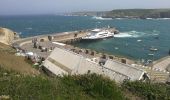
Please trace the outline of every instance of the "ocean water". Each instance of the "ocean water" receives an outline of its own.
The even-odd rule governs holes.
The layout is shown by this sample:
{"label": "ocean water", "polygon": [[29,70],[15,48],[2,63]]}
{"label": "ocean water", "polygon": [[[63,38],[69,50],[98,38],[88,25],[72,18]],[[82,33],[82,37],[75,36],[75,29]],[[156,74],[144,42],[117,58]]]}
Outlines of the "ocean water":
{"label": "ocean water", "polygon": [[[132,19],[115,19],[113,20],[109,19],[105,19],[87,16],[64,16],[48,15],[44,15],[42,16],[0,16],[0,27],[6,27],[20,33],[21,37],[26,37],[38,35],[42,34],[46,34],[60,32],[79,30],[97,28],[110,26],[115,27],[120,31],[120,34],[115,35],[115,37],[110,39],[105,39],[105,40],[88,43],[76,43],[75,45],[80,47],[85,48],[93,49],[98,51],[110,53],[111,54],[125,56],[129,58],[136,59],[145,59],[145,60],[149,59],[153,59],[155,60],[168,55],[168,54],[170,47],[170,19],[152,19],[148,20]],[[148,49],[152,47],[159,49],[155,52],[152,52]],[[153,57],[147,55],[151,53],[155,53]]]}

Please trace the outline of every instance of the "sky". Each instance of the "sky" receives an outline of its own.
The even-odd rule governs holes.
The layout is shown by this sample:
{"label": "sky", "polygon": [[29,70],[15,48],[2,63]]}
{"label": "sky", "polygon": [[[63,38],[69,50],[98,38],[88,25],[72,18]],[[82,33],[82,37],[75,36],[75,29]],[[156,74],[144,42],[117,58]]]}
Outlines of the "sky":
{"label": "sky", "polygon": [[51,14],[66,13],[71,12],[88,11],[109,11],[115,9],[124,9],[143,8],[170,8],[170,0],[0,0],[0,15],[20,15],[39,14]]}

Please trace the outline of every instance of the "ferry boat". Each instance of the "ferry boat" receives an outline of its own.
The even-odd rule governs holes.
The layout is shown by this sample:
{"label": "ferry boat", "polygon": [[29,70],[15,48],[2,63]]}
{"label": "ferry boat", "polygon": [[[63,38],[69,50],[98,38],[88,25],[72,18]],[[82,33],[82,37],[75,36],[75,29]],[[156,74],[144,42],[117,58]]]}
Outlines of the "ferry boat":
{"label": "ferry boat", "polygon": [[92,30],[86,35],[88,36],[83,37],[82,40],[98,40],[108,38],[114,37],[114,32],[109,31],[109,29],[96,29],[98,28]]}

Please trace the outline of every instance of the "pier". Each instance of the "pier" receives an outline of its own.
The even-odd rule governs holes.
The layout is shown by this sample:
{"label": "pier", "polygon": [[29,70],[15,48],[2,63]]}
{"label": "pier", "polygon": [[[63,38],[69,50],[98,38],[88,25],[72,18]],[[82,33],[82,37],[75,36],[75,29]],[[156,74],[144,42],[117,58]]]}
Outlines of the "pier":
{"label": "pier", "polygon": [[70,32],[67,32],[57,33],[42,35],[30,37],[21,39],[14,40],[13,44],[19,44],[17,45],[22,46],[26,44],[32,43],[32,40],[35,39],[39,42],[44,42],[53,41],[66,43],[70,43],[81,40],[81,38],[87,35],[87,31],[74,31]]}
{"label": "pier", "polygon": [[[89,31],[90,30],[82,30],[80,31],[76,31],[66,32],[58,33],[43,35],[36,36],[20,39],[14,41],[13,44],[14,47],[19,48],[25,51],[26,52],[31,52],[35,53],[40,56],[46,58],[48,57],[51,52],[52,52],[55,47],[66,48],[64,49],[73,50],[76,52],[83,51],[87,53],[85,54],[91,55],[95,55],[96,52],[95,51],[87,50],[81,50],[81,48],[76,48],[73,46],[69,44],[71,44],[75,42],[79,42],[82,38],[83,37],[87,35]],[[114,28],[110,28],[109,30],[113,32],[116,32],[119,31]],[[62,46],[58,44],[58,42],[61,43],[67,44],[64,46]],[[42,49],[47,49],[43,51]],[[35,46],[36,44],[36,48]]]}

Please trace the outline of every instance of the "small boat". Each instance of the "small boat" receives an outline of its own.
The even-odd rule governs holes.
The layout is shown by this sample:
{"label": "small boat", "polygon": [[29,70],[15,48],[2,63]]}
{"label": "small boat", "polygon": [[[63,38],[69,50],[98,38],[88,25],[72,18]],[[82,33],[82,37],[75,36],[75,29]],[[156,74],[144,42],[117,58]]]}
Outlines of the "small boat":
{"label": "small boat", "polygon": [[158,49],[154,48],[150,48],[150,51],[158,51]]}
{"label": "small boat", "polygon": [[157,51],[159,49],[152,47],[151,46],[150,51]]}

